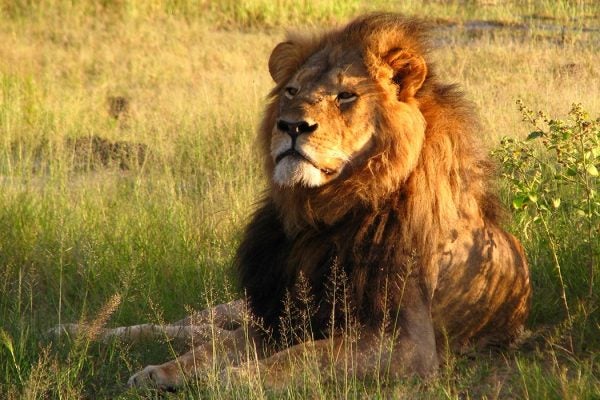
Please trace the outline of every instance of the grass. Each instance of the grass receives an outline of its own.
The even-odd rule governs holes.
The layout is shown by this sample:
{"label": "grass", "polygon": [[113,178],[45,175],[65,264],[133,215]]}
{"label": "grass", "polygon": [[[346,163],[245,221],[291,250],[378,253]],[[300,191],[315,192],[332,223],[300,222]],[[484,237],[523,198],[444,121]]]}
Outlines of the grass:
{"label": "grass", "polygon": [[[447,81],[460,83],[479,109],[490,148],[499,146],[502,135],[521,139],[531,131],[514,104],[517,98],[554,116],[566,115],[574,101],[580,103],[594,115],[600,110],[600,91],[598,2],[568,1],[491,2],[471,1],[403,2],[397,5],[355,0],[303,2],[128,1],[76,2],[58,0],[46,2],[0,1],[0,272],[0,398],[136,398],[144,394],[124,391],[127,377],[145,365],[170,358],[181,348],[157,345],[98,344],[88,341],[50,342],[44,331],[60,322],[95,321],[113,326],[182,318],[189,310],[234,298],[229,268],[239,235],[264,183],[252,144],[265,96],[272,84],[265,65],[271,48],[282,38],[282,27],[331,25],[367,9],[384,8],[446,21],[438,28],[436,62],[441,76]],[[586,298],[586,252],[577,246],[579,235],[570,228],[568,214],[555,220],[553,237],[560,243],[560,259],[574,323],[566,326],[549,245],[538,225],[524,225],[518,212],[511,227],[526,245],[532,267],[535,294],[530,326],[534,334],[522,349],[449,359],[438,378],[431,382],[408,381],[389,386],[351,380],[331,386],[308,374],[303,383],[282,393],[264,393],[254,385],[225,389],[216,382],[193,386],[176,397],[305,397],[512,398],[596,398],[600,391],[597,332],[600,327],[598,290]],[[150,153],[144,163],[125,170],[78,164],[67,139],[96,137],[147,144]],[[116,119],[109,115],[109,99],[118,96],[128,99],[128,110]],[[500,21],[506,25],[531,24],[531,29],[468,26],[470,20]],[[568,336],[576,342],[573,351],[563,349]],[[544,28],[544,24],[569,26],[569,30]],[[507,204],[513,193],[506,191]]]}

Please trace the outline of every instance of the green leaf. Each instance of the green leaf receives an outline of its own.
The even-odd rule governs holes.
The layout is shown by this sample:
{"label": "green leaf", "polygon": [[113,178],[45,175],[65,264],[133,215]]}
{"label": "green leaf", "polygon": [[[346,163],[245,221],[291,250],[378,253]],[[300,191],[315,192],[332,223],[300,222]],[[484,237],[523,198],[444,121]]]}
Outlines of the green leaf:
{"label": "green leaf", "polygon": [[535,139],[544,135],[544,132],[540,131],[533,131],[528,135],[526,140],[531,140]]}
{"label": "green leaf", "polygon": [[527,201],[527,197],[522,195],[515,197],[512,202],[512,204],[513,208],[518,209],[516,210],[522,209],[525,204]]}
{"label": "green leaf", "polygon": [[0,343],[3,344],[13,357],[14,358],[15,356],[12,338],[11,337],[5,330],[1,329],[0,330]]}
{"label": "green leaf", "polygon": [[587,169],[586,168],[587,172],[590,176],[597,177],[599,174],[598,170],[595,165],[591,164],[593,165],[589,165]]}
{"label": "green leaf", "polygon": [[552,202],[553,206],[555,209],[559,207],[561,203],[561,199],[559,198],[554,198],[556,199],[552,199]]}

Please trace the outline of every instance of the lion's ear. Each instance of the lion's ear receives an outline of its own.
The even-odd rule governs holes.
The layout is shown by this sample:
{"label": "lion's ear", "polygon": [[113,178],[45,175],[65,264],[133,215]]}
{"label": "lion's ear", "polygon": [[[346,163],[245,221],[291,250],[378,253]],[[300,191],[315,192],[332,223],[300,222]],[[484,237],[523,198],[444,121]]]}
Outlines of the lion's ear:
{"label": "lion's ear", "polygon": [[398,92],[398,99],[402,101],[413,97],[422,86],[427,75],[427,66],[423,57],[403,49],[393,49],[386,54],[383,59],[394,71],[392,79],[399,87]]}
{"label": "lion's ear", "polygon": [[291,41],[287,41],[278,44],[273,50],[269,59],[268,65],[270,74],[274,81],[278,84],[285,80],[289,79],[295,71],[299,68],[301,61],[301,53],[297,45]]}

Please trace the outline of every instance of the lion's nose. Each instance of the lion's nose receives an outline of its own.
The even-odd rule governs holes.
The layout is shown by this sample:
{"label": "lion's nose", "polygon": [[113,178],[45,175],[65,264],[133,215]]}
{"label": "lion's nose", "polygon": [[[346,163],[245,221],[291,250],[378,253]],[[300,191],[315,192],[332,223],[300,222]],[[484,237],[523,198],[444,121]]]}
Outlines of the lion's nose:
{"label": "lion's nose", "polygon": [[281,131],[286,133],[293,137],[296,137],[302,134],[307,133],[311,133],[315,131],[318,127],[317,122],[311,125],[306,121],[302,121],[292,122],[281,119],[277,123],[277,128]]}

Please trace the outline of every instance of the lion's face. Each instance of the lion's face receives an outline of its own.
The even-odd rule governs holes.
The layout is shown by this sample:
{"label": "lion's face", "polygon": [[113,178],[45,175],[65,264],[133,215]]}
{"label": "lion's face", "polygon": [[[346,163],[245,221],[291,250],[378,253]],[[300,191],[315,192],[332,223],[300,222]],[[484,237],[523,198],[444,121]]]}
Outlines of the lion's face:
{"label": "lion's face", "polygon": [[271,145],[271,156],[275,164],[273,179],[280,187],[299,185],[318,188],[339,176],[347,165],[369,151],[375,130],[375,111],[373,105],[378,103],[371,98],[376,95],[373,91],[375,83],[368,73],[364,64],[352,60],[361,59],[355,54],[347,54],[343,57],[332,60],[323,50],[310,58],[281,89],[279,97],[278,114],[272,130]]}
{"label": "lion's face", "polygon": [[263,134],[268,135],[264,144],[268,147],[273,183],[282,189],[296,187],[314,188],[324,186],[333,181],[343,182],[344,178],[367,168],[374,174],[376,169],[385,169],[391,175],[389,187],[405,178],[416,162],[423,141],[424,120],[413,97],[425,80],[427,69],[421,56],[403,48],[386,48],[378,42],[357,45],[355,38],[346,36],[328,43],[282,42],[274,49],[269,62],[269,69],[277,85],[273,93],[274,101],[265,119]]}

